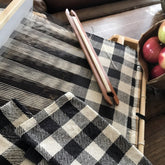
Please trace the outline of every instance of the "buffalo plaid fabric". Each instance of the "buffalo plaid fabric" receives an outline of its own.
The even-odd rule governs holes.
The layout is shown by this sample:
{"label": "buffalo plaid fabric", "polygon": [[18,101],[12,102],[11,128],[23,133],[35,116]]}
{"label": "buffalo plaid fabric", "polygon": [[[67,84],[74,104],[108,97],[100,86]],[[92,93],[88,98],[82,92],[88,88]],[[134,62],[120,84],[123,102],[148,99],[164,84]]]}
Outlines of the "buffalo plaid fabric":
{"label": "buffalo plaid fabric", "polygon": [[33,165],[33,163],[29,161],[29,160],[24,157],[25,153],[29,147],[29,146],[24,143],[24,142],[20,140],[19,136],[16,135],[14,131],[15,131],[15,127],[19,126],[22,123],[28,119],[28,117],[32,117],[31,116],[30,112],[27,111],[21,107],[21,109],[15,104],[19,102],[17,102],[14,100],[9,102],[0,108],[0,164],[3,165],[20,165],[18,164],[25,165]]}
{"label": "buffalo plaid fabric", "polygon": [[0,103],[2,105],[14,97],[32,112],[35,113],[47,106],[53,101],[67,92],[71,92],[91,107],[105,119],[109,123],[113,126],[132,144],[136,144],[136,113],[139,109],[141,75],[142,71],[137,60],[137,56],[136,51],[122,45],[112,42],[91,34],[88,35],[97,54],[117,94],[120,101],[119,106],[111,106],[106,103],[82,51],[74,34],[65,28],[38,17],[32,14],[25,18],[20,25],[14,32],[5,45],[0,50],[1,61],[0,62]]}
{"label": "buffalo plaid fabric", "polygon": [[17,127],[22,123],[32,117],[32,114],[20,104],[17,100],[13,99],[13,100],[0,107],[0,144],[2,144],[0,148],[0,164],[5,165],[34,165],[34,163],[38,165],[47,165],[47,164],[46,160],[42,158],[42,156],[36,152],[33,148],[30,148],[30,146],[20,139],[18,135],[15,134],[15,128]]}
{"label": "buffalo plaid fabric", "polygon": [[23,123],[16,129],[16,133],[22,138],[22,140],[29,144],[47,160],[50,165],[59,164],[63,164],[67,165],[74,164],[78,165],[79,164],[98,164],[111,164],[115,165],[120,164],[126,164],[133,165],[137,164],[141,165],[145,164],[146,165],[151,163],[132,145],[115,129],[107,122],[101,117],[91,108],[83,102],[77,98],[71,93],[67,93],[49,106],[35,115],[31,118]]}

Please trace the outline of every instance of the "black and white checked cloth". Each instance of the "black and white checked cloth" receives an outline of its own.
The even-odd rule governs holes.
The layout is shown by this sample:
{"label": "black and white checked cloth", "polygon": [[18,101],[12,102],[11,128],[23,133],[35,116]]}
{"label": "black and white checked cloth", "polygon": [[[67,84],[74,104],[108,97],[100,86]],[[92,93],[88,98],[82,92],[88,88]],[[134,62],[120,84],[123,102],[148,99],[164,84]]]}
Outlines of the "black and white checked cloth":
{"label": "black and white checked cloth", "polygon": [[102,116],[105,120],[113,126],[132,144],[136,144],[136,135],[137,131],[136,124],[136,113],[139,109],[141,76],[141,69],[137,60],[137,56],[136,51],[122,45],[112,42],[91,34],[88,35],[97,54],[117,94],[120,101],[119,106],[109,106],[105,101],[94,77],[74,34],[65,28],[38,17],[32,14],[25,18],[9,39],[7,43],[0,49],[0,91],[1,95],[0,100],[1,105],[2,105],[14,97],[32,112],[36,113],[39,110],[47,106],[55,99],[67,92],[71,92],[86,103]]}
{"label": "black and white checked cloth", "polygon": [[15,100],[9,102],[0,108],[0,164],[3,165],[33,165],[33,162],[31,162],[27,159],[25,157],[25,153],[29,147],[26,143],[20,140],[19,135],[18,137],[15,133],[15,127],[17,127],[22,123],[28,119],[30,117],[32,117],[31,113],[27,111],[21,106],[18,107],[18,102]]}
{"label": "black and white checked cloth", "polygon": [[115,165],[120,164],[120,165],[124,164],[133,165],[137,164],[142,165],[147,165],[151,163],[140,153],[136,147],[132,145],[113,127],[107,122],[95,111],[93,109],[77,98],[70,92],[64,95],[54,102],[49,106],[35,115],[31,118],[23,123],[16,129],[16,133],[22,138],[22,140],[29,144],[47,160],[49,165],[59,165],[57,164],[73,165],[86,164],[91,165],[98,164],[96,165],[106,164]]}
{"label": "black and white checked cloth", "polygon": [[32,114],[16,100],[14,99],[12,100],[1,107],[0,108],[0,165],[34,165],[34,163],[37,165],[47,165],[47,163],[45,159],[37,152],[27,144],[23,141],[21,140],[17,134],[15,134],[15,128],[19,126],[22,123],[32,117]]}

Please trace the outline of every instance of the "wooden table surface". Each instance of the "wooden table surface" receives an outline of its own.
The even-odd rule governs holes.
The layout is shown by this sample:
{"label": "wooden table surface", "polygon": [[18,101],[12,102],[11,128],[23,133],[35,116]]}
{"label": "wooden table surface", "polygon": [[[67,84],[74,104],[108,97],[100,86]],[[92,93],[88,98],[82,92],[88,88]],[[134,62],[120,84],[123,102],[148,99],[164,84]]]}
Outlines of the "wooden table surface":
{"label": "wooden table surface", "polygon": [[104,17],[87,21],[83,22],[83,26],[86,31],[89,32],[93,33],[104,38],[108,38],[114,34],[117,34],[122,35],[136,39],[139,39],[142,33],[144,33],[147,29],[151,27],[151,25],[159,19],[165,18],[165,14],[163,13],[162,12],[161,5],[159,4],[155,5],[154,5],[137,9],[124,12],[117,14]]}

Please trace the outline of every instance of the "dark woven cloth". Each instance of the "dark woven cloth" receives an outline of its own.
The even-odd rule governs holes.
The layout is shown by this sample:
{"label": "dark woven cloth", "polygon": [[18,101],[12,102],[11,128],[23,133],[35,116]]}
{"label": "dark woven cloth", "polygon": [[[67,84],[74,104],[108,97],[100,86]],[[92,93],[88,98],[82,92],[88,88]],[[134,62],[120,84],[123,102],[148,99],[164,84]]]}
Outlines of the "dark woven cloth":
{"label": "dark woven cloth", "polygon": [[67,92],[71,92],[94,109],[98,113],[109,123],[117,129],[128,140],[133,144],[136,144],[136,135],[137,131],[136,124],[136,112],[139,108],[141,76],[141,69],[137,60],[137,56],[136,51],[122,45],[112,42],[91,34],[88,35],[97,54],[117,94],[120,101],[119,106],[111,106],[106,103],[82,51],[74,34],[65,28],[31,14],[29,17],[25,18],[0,51],[1,58],[0,65],[0,103],[2,105],[14,97],[21,102],[24,106],[29,108],[30,111],[35,113],[47,106],[55,99]]}
{"label": "dark woven cloth", "polygon": [[95,164],[100,165],[111,164],[115,165],[120,164],[126,164],[133,165],[137,164],[142,165],[149,165],[150,163],[141,153],[136,147],[132,145],[113,127],[101,117],[100,117],[98,113],[79,99],[75,97],[72,93],[67,93],[61,97],[46,108],[38,113],[28,120],[23,123],[16,129],[16,133],[21,137],[23,141],[30,145],[47,160],[49,165],[62,164],[68,165],[73,164],[86,164],[91,165]]}

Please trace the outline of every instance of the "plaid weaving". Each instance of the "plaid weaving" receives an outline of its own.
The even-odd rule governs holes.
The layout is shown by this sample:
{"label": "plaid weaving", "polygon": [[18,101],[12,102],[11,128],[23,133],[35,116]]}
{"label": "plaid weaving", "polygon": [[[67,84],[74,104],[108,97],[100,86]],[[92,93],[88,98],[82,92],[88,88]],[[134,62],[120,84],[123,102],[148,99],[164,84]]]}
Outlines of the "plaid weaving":
{"label": "plaid weaving", "polygon": [[61,26],[57,25],[38,17],[34,15],[31,15],[24,19],[17,30],[12,35],[0,51],[1,58],[0,69],[0,94],[1,92],[0,103],[2,104],[14,97],[35,113],[39,110],[47,106],[55,99],[69,91],[79,98],[84,101],[103,117],[110,124],[120,131],[123,136],[129,140],[132,144],[136,144],[136,112],[139,108],[140,89],[141,77],[141,69],[137,60],[136,51],[122,45],[106,40],[94,35],[89,34],[89,37],[96,52],[117,94],[120,101],[119,106],[109,106],[105,101],[86,60],[74,34]]}
{"label": "plaid weaving", "polygon": [[25,141],[33,147],[47,160],[50,165],[59,164],[63,164],[67,165],[74,164],[87,164],[91,165],[95,164],[99,165],[104,164],[111,164],[115,165],[120,164],[126,164],[133,165],[137,164],[141,165],[144,164],[146,165],[151,163],[132,145],[115,129],[102,118],[91,108],[83,102],[77,98],[71,93],[67,93],[52,104],[48,107],[41,111],[31,118],[23,123],[16,129],[16,133]]}
{"label": "plaid weaving", "polygon": [[15,103],[14,101],[10,101],[10,102],[0,108],[0,152],[0,164],[3,165],[12,165],[10,164],[17,165],[21,164],[29,165],[33,165],[33,163],[28,160],[24,157],[24,155],[26,151],[29,146],[27,145],[22,141],[20,139],[15,133],[15,127],[19,126],[19,124],[20,124],[28,119],[28,115],[29,117],[31,116],[30,113],[23,113],[22,109],[19,109]]}
{"label": "plaid weaving", "polygon": [[[15,134],[15,127],[17,127],[22,123],[31,117],[32,117],[32,114],[26,109],[16,100],[12,100],[0,108],[0,145],[0,164],[3,165],[34,165],[34,163],[40,165],[47,165],[47,163],[42,157],[40,154],[34,152],[35,150],[28,145],[23,141]],[[28,159],[26,158],[26,154],[28,154]],[[35,156],[35,160],[34,162],[33,156]],[[27,153],[31,152],[31,154]]]}

